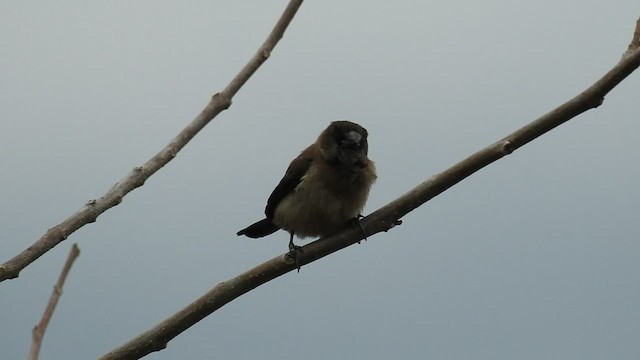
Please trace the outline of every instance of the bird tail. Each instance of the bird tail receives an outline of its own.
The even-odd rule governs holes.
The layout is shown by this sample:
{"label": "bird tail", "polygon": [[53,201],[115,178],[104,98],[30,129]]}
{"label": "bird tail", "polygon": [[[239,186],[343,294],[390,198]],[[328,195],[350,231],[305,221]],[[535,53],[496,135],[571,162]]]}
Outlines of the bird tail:
{"label": "bird tail", "polygon": [[280,229],[270,220],[266,218],[259,221],[236,233],[239,236],[244,235],[251,238],[258,238],[266,236],[271,234],[275,232]]}

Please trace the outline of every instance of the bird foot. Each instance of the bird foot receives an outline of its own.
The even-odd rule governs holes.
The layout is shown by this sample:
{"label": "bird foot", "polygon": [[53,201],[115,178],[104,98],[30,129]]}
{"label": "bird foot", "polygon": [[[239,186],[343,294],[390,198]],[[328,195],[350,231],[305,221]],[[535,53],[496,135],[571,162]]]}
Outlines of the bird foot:
{"label": "bird foot", "polygon": [[[361,218],[365,218],[364,217],[362,214],[358,214],[357,216],[351,219],[350,220],[349,222],[351,226],[358,226],[364,236],[365,233],[365,230],[360,221]],[[360,240],[356,242],[359,244],[362,242]],[[364,238],[365,242],[367,240],[366,235]]]}
{"label": "bird foot", "polygon": [[301,265],[299,261],[299,254],[305,253],[304,252],[301,246],[298,246],[290,242],[289,247],[289,252],[285,256],[289,261],[286,262],[289,263],[294,263],[296,267],[298,272],[300,271]]}

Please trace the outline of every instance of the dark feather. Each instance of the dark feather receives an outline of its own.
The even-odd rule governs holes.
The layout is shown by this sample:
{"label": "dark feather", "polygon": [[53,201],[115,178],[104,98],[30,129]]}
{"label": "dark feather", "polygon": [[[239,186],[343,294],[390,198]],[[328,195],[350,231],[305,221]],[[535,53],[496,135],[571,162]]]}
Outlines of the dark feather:
{"label": "dark feather", "polygon": [[284,176],[274,190],[267,201],[267,205],[265,209],[265,214],[268,219],[273,219],[275,210],[281,200],[294,191],[296,187],[300,182],[307,171],[311,166],[313,160],[308,151],[304,150],[296,159],[295,158],[289,166]]}
{"label": "dark feather", "polygon": [[271,234],[275,232],[280,229],[270,220],[265,218],[265,219],[259,221],[238,232],[237,235],[239,236],[244,235],[251,238],[258,238],[266,236]]}

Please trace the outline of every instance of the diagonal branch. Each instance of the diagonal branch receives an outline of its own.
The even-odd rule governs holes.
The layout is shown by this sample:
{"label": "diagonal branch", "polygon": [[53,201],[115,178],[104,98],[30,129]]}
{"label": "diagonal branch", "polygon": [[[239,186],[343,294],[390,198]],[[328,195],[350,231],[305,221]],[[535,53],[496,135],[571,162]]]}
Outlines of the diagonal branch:
{"label": "diagonal branch", "polygon": [[80,253],[78,246],[74,243],[71,249],[62,271],[56,284],[55,285],[46,308],[40,321],[34,328],[32,332],[32,344],[29,355],[29,360],[34,360],[38,359],[43,337],[47,327],[61,295],[62,295],[62,289],[67,276],[74,262]]}
{"label": "diagonal branch", "polygon": [[[304,251],[299,256],[300,263],[305,265],[382,231],[386,231],[400,223],[400,218],[474,173],[576,116],[592,108],[598,107],[613,88],[640,66],[640,50],[635,50],[591,86],[580,94],[546,114],[491,145],[484,148],[439,174],[433,176],[403,195],[364,218],[360,222],[365,233],[358,227],[351,227],[335,235],[318,240],[303,247]],[[236,298],[271,280],[295,269],[296,265],[291,262],[286,255],[281,255],[261,264],[234,278],[221,283],[195,301],[178,312],[120,347],[103,356],[101,360],[128,359],[138,359],[152,352],[164,349],[171,340],[196,323]]]}
{"label": "diagonal branch", "polygon": [[22,252],[0,266],[0,282],[9,279],[18,278],[20,271],[67,238],[72,233],[87,224],[95,222],[97,217],[109,209],[121,203],[123,197],[136,188],[142,186],[148,178],[174,158],[179,151],[202,129],[216,116],[231,105],[233,97],[262,64],[267,60],[276,45],[283,35],[301,4],[303,0],[291,0],[272,31],[258,51],[227,86],[223,91],[214,95],[211,100],[196,118],[189,124],[162,150],[141,166],[135,168],[98,199],[91,200],[75,213],[59,224],[51,228],[38,240]]}

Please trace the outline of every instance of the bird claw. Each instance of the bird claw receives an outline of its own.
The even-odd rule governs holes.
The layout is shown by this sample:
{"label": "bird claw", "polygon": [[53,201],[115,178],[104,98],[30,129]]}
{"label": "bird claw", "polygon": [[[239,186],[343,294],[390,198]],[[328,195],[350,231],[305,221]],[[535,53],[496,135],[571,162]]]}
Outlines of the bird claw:
{"label": "bird claw", "polygon": [[294,263],[297,269],[297,272],[300,272],[301,265],[299,259],[299,254],[305,253],[304,252],[301,246],[293,245],[295,244],[291,243],[289,245],[289,251],[285,256],[291,261],[287,263]]}
{"label": "bird claw", "polygon": [[[358,215],[350,220],[350,222],[352,225],[353,226],[358,226],[364,236],[365,233],[365,230],[360,221],[361,218],[365,218],[364,217],[362,214],[358,214]],[[367,237],[366,236],[362,239],[366,241],[367,241]],[[359,240],[356,242],[359,244],[362,242]]]}
{"label": "bird claw", "polygon": [[301,246],[298,246],[293,243],[293,239],[294,235],[293,233],[290,234],[289,249],[289,253],[286,254],[286,258],[287,258],[291,261],[287,261],[287,263],[295,263],[296,269],[297,267],[297,272],[299,273],[301,266],[300,262],[299,261],[299,253],[301,254],[304,252]]}

